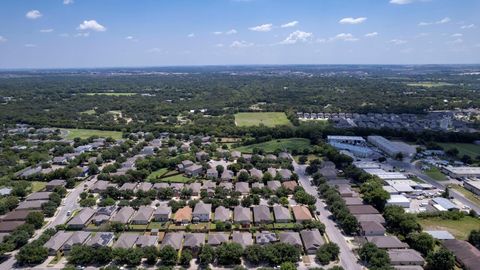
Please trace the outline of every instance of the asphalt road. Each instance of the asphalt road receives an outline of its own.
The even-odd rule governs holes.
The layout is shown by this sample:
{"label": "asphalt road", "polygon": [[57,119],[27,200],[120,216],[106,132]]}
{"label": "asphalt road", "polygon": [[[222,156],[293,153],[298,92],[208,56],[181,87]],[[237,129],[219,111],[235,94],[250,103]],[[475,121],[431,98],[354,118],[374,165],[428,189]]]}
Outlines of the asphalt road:
{"label": "asphalt road", "polygon": [[[90,178],[87,180],[78,184],[74,189],[70,191],[62,201],[62,204],[56,214],[47,225],[36,231],[34,236],[28,241],[30,242],[38,238],[46,229],[53,228],[58,225],[63,224],[68,220],[67,212],[69,211],[73,212],[75,210],[80,208],[78,201],[80,194],[84,189],[84,185],[91,186],[97,181],[97,176]],[[18,252],[18,249],[10,253],[10,257],[0,265],[0,270],[20,269],[15,267],[16,261],[15,256]]]}
{"label": "asphalt road", "polygon": [[359,270],[363,268],[358,262],[353,252],[348,245],[343,235],[332,220],[328,218],[331,214],[326,208],[326,206],[318,197],[318,193],[316,187],[313,186],[305,173],[306,165],[300,165],[293,161],[293,165],[296,173],[299,177],[299,182],[304,189],[310,194],[317,197],[316,207],[319,212],[320,210],[320,215],[316,215],[319,219],[325,226],[325,230],[330,240],[338,245],[340,249],[340,262],[341,266],[345,269],[352,270]]}

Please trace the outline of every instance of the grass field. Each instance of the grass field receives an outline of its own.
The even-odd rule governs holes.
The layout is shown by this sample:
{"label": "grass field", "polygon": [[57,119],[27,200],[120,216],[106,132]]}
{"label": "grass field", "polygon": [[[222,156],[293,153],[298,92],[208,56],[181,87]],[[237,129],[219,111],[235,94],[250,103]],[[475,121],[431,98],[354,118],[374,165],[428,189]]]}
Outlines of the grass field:
{"label": "grass field", "polygon": [[122,138],[122,134],[121,132],[113,131],[97,130],[89,129],[62,129],[69,132],[68,133],[66,137],[68,139],[73,139],[77,137],[84,139],[86,139],[92,136],[105,137],[111,137],[114,139],[118,140]]}
{"label": "grass field", "polygon": [[151,173],[152,174],[148,175],[147,180],[153,180],[157,179],[161,177],[168,172],[168,168],[163,168],[161,169],[160,169]]}
{"label": "grass field", "polygon": [[471,144],[465,143],[439,143],[439,144],[445,151],[454,148],[458,149],[460,158],[464,155],[468,155],[472,158],[477,158],[475,157],[480,156],[480,145]]}
{"label": "grass field", "polygon": [[480,197],[476,195],[470,191],[459,185],[450,185],[450,187],[461,193],[466,198],[477,205],[479,208],[480,206]]}
{"label": "grass field", "polygon": [[424,218],[419,218],[418,220],[424,230],[446,230],[448,231],[457,238],[463,240],[467,239],[468,235],[471,230],[480,228],[480,220],[469,216],[467,216],[459,220],[453,220],[443,219],[439,217]]}
{"label": "grass field", "polygon": [[112,92],[99,92],[97,93],[86,93],[86,95],[91,96],[97,95],[112,96],[132,96],[138,94],[136,93],[128,93]]}
{"label": "grass field", "polygon": [[94,115],[96,113],[94,109],[90,109],[92,110],[88,110],[81,112],[81,114]]}
{"label": "grass field", "polygon": [[254,148],[258,148],[262,149],[266,152],[272,153],[277,149],[282,149],[282,150],[286,149],[290,151],[294,149],[298,150],[310,147],[310,141],[306,139],[300,138],[292,138],[290,139],[285,139],[273,140],[257,144],[242,146],[235,149],[241,152],[247,153],[251,153]]}
{"label": "grass field", "polygon": [[447,177],[437,168],[433,167],[425,171],[425,174],[429,176],[431,178],[437,181],[446,181],[447,179]]}
{"label": "grass field", "polygon": [[45,188],[46,184],[45,182],[34,181],[32,182],[31,183],[31,188],[32,192],[35,192],[43,190]]}
{"label": "grass field", "polygon": [[272,127],[282,125],[291,125],[291,124],[284,112],[248,112],[246,113],[239,113],[235,114],[235,122],[237,126],[243,127],[254,126],[258,126],[262,124],[268,127]]}
{"label": "grass field", "polygon": [[186,177],[181,174],[177,174],[179,175],[176,175],[164,178],[161,179],[161,182],[181,183],[186,183],[191,181],[192,179]]}
{"label": "grass field", "polygon": [[454,85],[450,83],[440,82],[428,82],[428,81],[426,82],[409,83],[406,85],[411,86],[415,86],[429,88],[436,87],[449,86]]}

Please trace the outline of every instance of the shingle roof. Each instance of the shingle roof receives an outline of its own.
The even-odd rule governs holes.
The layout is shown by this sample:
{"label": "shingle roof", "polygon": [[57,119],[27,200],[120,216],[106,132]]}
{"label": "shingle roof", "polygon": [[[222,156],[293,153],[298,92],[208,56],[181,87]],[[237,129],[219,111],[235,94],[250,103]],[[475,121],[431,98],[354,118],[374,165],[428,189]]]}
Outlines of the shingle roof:
{"label": "shingle roof", "polygon": [[278,205],[274,206],[273,205],[273,209],[276,221],[277,220],[291,220],[291,214],[289,209],[285,207]]}
{"label": "shingle roof", "polygon": [[109,245],[107,244],[111,242],[114,237],[114,233],[110,232],[97,232],[94,236],[87,241],[86,245],[91,246],[104,246]]}
{"label": "shingle roof", "polygon": [[143,247],[152,246],[156,246],[158,241],[158,237],[154,235],[140,235],[137,240],[135,244],[136,246]]}
{"label": "shingle roof", "polygon": [[466,269],[476,270],[480,269],[480,251],[468,242],[460,240],[454,239],[446,240],[442,242],[443,246],[454,254],[457,260],[466,267]]}
{"label": "shingle roof", "polygon": [[137,240],[139,235],[134,233],[122,233],[119,237],[117,241],[114,243],[113,248],[123,248],[127,249],[133,247],[135,244]]}
{"label": "shingle roof", "polygon": [[167,233],[163,239],[161,246],[161,248],[166,247],[164,246],[169,245],[177,250],[179,250],[181,247],[184,234],[183,232],[169,232],[171,233]]}
{"label": "shingle roof", "polygon": [[120,209],[111,220],[115,222],[119,222],[124,224],[128,223],[129,220],[132,215],[134,214],[135,210],[131,207],[124,207]]}
{"label": "shingle roof", "polygon": [[84,208],[67,223],[67,226],[76,225],[86,225],[86,224],[95,213],[95,210],[91,208]]}
{"label": "shingle roof", "polygon": [[252,234],[248,232],[242,232],[234,231],[232,235],[232,241],[239,244],[243,247],[245,248],[245,247],[253,244],[253,241]]}
{"label": "shingle roof", "polygon": [[90,235],[90,232],[82,231],[75,231],[70,238],[66,241],[62,247],[62,249],[70,249],[73,245],[78,244],[83,244]]}
{"label": "shingle roof", "polygon": [[312,220],[313,218],[311,214],[309,209],[305,206],[301,205],[295,205],[291,207],[294,214],[295,220],[298,221]]}
{"label": "shingle roof", "polygon": [[308,250],[315,250],[317,249],[324,244],[324,241],[318,229],[314,229],[316,230],[302,230],[300,233],[302,239],[305,247]]}
{"label": "shingle roof", "polygon": [[365,238],[367,239],[367,241],[374,244],[379,248],[385,249],[402,248],[408,248],[408,244],[405,243],[400,241],[397,237],[393,236],[369,236]]}
{"label": "shingle roof", "polygon": [[225,242],[228,242],[229,236],[227,233],[217,232],[212,232],[208,234],[208,244],[211,245],[219,245]]}
{"label": "shingle roof", "polygon": [[204,233],[187,233],[186,235],[185,233],[184,248],[198,248],[205,243],[205,241],[206,237]]}
{"label": "shingle roof", "polygon": [[137,212],[132,218],[132,221],[149,221],[153,214],[154,210],[152,207],[148,206],[141,206]]}
{"label": "shingle roof", "polygon": [[297,232],[282,232],[279,234],[279,238],[280,242],[285,243],[289,243],[287,244],[298,246],[302,246],[302,242],[300,236],[301,235]]}
{"label": "shingle roof", "polygon": [[193,215],[209,214],[211,213],[212,205],[213,204],[207,204],[203,202],[198,202],[195,206],[193,211]]}
{"label": "shingle roof", "polygon": [[281,187],[281,183],[280,182],[276,180],[272,180],[267,182],[267,186],[270,190],[275,191],[279,188]]}
{"label": "shingle roof", "polygon": [[215,209],[214,219],[217,221],[226,221],[231,219],[231,210],[226,208],[222,206],[220,206]]}
{"label": "shingle roof", "polygon": [[49,249],[49,250],[58,251],[64,244],[73,234],[73,232],[58,231],[55,235],[50,238],[43,246]]}
{"label": "shingle roof", "polygon": [[190,221],[192,218],[192,211],[191,207],[187,206],[184,207],[178,210],[177,211],[175,214],[175,219],[177,222],[181,222],[185,220]]}
{"label": "shingle roof", "polygon": [[270,210],[268,206],[264,205],[256,205],[258,206],[253,206],[254,220],[256,222],[269,222],[273,221],[273,219],[270,213]]}
{"label": "shingle roof", "polygon": [[373,206],[369,205],[349,205],[351,206],[347,206],[351,214],[355,215],[358,214],[379,214],[379,213]]}
{"label": "shingle roof", "polygon": [[425,261],[418,251],[411,249],[389,249],[391,250],[387,250],[387,252],[390,258],[391,262],[392,265],[407,264],[414,264],[423,265]]}
{"label": "shingle roof", "polygon": [[251,222],[252,220],[252,216],[250,208],[240,207],[242,206],[236,206],[234,209],[234,220],[238,222]]}

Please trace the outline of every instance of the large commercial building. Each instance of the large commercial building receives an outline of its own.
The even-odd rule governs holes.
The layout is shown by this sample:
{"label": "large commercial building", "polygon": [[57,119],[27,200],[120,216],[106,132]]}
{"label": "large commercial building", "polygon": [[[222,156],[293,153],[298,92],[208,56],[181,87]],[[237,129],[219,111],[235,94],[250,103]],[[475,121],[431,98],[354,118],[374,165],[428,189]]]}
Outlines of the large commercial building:
{"label": "large commercial building", "polygon": [[408,156],[412,154],[410,150],[405,146],[406,147],[401,147],[400,143],[395,143],[381,136],[377,136],[373,135],[367,137],[368,142],[372,144],[377,147],[388,155],[392,157],[396,156],[400,153],[405,156]]}
{"label": "large commercial building", "polygon": [[480,196],[480,181],[472,181],[468,180],[463,183],[464,188],[470,191],[475,194]]}
{"label": "large commercial building", "polygon": [[358,157],[368,157],[372,155],[373,151],[366,145],[366,141],[362,137],[356,136],[328,136],[327,139],[328,143],[334,147],[340,150],[345,150],[350,152],[354,155]]}
{"label": "large commercial building", "polygon": [[480,167],[469,167],[463,166],[465,167],[461,167],[445,166],[447,167],[442,167],[442,171],[449,176],[454,178],[473,177],[480,177]]}

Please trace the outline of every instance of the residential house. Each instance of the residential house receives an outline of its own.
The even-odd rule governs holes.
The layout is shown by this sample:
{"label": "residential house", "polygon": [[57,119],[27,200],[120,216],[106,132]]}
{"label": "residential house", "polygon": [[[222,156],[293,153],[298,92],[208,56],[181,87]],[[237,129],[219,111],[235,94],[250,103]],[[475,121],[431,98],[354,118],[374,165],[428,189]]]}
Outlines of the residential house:
{"label": "residential house", "polygon": [[276,161],[277,160],[277,156],[272,154],[267,154],[265,157],[265,159],[273,161]]}
{"label": "residential house", "polygon": [[230,182],[221,182],[219,185],[219,187],[225,188],[224,189],[229,191],[233,190],[233,184]]}
{"label": "residential house", "polygon": [[140,191],[146,192],[152,189],[153,185],[152,183],[147,182],[143,182],[138,185],[137,190],[142,190]]}
{"label": "residential house", "polygon": [[132,207],[126,206],[127,207],[122,207],[113,217],[111,220],[113,222],[117,222],[123,224],[127,224],[130,220],[135,211]]}
{"label": "residential house", "polygon": [[222,244],[228,242],[229,238],[229,234],[222,232],[210,232],[208,235],[208,245],[213,246],[217,246]]}
{"label": "residential house", "polygon": [[1,222],[0,223],[0,233],[9,233],[13,232],[16,228],[26,223],[24,222],[26,221],[3,221]]}
{"label": "residential house", "polygon": [[315,230],[302,230],[300,233],[303,243],[304,246],[307,254],[315,254],[318,248],[322,246],[325,242],[318,229],[313,229]]}
{"label": "residential house", "polygon": [[347,207],[349,211],[352,215],[369,214],[379,214],[379,213],[373,206],[369,205],[349,205],[351,206],[347,206]]}
{"label": "residential house", "polygon": [[450,239],[448,240],[442,241],[442,245],[448,250],[454,254],[457,262],[465,269],[477,270],[480,269],[480,250],[468,242],[466,241],[455,239]]}
{"label": "residential house", "polygon": [[106,191],[109,186],[110,182],[102,180],[98,180],[90,189],[92,193],[100,193],[104,191]]}
{"label": "residential house", "polygon": [[267,231],[263,231],[261,232],[256,232],[255,235],[256,243],[261,245],[273,243],[279,241],[279,240],[276,235],[277,234]]}
{"label": "residential house", "polygon": [[68,254],[71,249],[73,246],[74,245],[81,245],[87,240],[91,233],[86,231],[75,231],[68,239],[63,245],[61,248],[64,254]]}
{"label": "residential house", "polygon": [[195,154],[196,160],[200,162],[201,161],[208,160],[209,156],[209,154],[208,153],[204,151],[200,151]]}
{"label": "residential house", "polygon": [[145,225],[149,223],[155,209],[149,206],[141,206],[134,216],[131,219],[131,223],[134,224],[140,224]]}
{"label": "residential house", "polygon": [[250,191],[250,188],[248,182],[237,182],[235,185],[235,191],[239,192],[243,195],[248,195]]}
{"label": "residential house", "polygon": [[286,169],[280,169],[278,172],[280,175],[283,181],[285,181],[290,180],[292,176],[292,172],[290,170]]}
{"label": "residential house", "polygon": [[232,151],[231,153],[231,157],[234,159],[239,159],[237,158],[241,157],[241,152],[237,151]]}
{"label": "residential house", "polygon": [[135,233],[121,233],[118,239],[113,245],[112,247],[115,248],[121,248],[128,249],[134,247],[139,235]]}
{"label": "residential house", "polygon": [[267,185],[268,189],[272,190],[270,191],[275,191],[279,188],[281,187],[281,183],[280,182],[276,180],[271,180],[273,181],[267,181]]}
{"label": "residential house", "polygon": [[272,167],[269,167],[267,170],[267,171],[272,177],[276,177],[277,173],[277,169]]}
{"label": "residential house", "polygon": [[347,206],[352,205],[362,205],[364,204],[362,199],[358,197],[343,197],[343,199],[345,202],[345,203]]}
{"label": "residential house", "polygon": [[114,237],[114,233],[112,232],[96,232],[86,243],[87,246],[97,247],[108,246],[113,242]]}
{"label": "residential house", "polygon": [[137,240],[135,244],[136,247],[142,248],[150,246],[155,247],[157,246],[158,240],[158,236],[154,235],[140,235]]}
{"label": "residential house", "polygon": [[9,212],[1,219],[2,223],[4,221],[25,221],[29,213],[34,212],[35,211],[29,210],[15,210],[13,211]]}
{"label": "residential house", "polygon": [[167,206],[159,206],[155,211],[153,215],[156,222],[165,222],[170,220],[172,213],[171,207]]}
{"label": "residential house", "polygon": [[265,185],[263,183],[259,182],[254,182],[256,183],[252,183],[252,190],[253,188],[262,189]]}
{"label": "residential house", "polygon": [[207,178],[212,179],[217,179],[218,177],[218,172],[215,168],[211,168],[209,169],[208,169],[206,174]]}
{"label": "residential house", "polygon": [[411,249],[388,249],[387,252],[389,256],[391,265],[417,265],[422,266],[426,263],[424,259],[418,251]]}
{"label": "residential house", "polygon": [[203,167],[200,165],[195,164],[190,166],[186,168],[185,169],[185,174],[190,177],[197,177],[202,174],[203,170]]}
{"label": "residential house", "polygon": [[117,208],[116,206],[105,206],[107,207],[102,207],[98,208],[92,220],[93,223],[98,226],[99,225],[109,220],[111,217],[113,213]]}
{"label": "residential house", "polygon": [[194,196],[198,196],[200,194],[201,188],[201,183],[196,182],[194,183],[190,183],[192,184],[188,185],[188,188],[191,189],[193,197]]}
{"label": "residential house", "polygon": [[296,181],[286,181],[282,183],[283,187],[293,192],[298,185]]}
{"label": "residential house", "polygon": [[291,207],[294,215],[295,220],[297,223],[301,223],[305,221],[309,221],[313,219],[312,215],[311,215],[310,211],[306,206],[302,205],[295,205]]}
{"label": "residential house", "polygon": [[52,180],[47,183],[46,184],[45,189],[48,191],[53,191],[55,188],[60,187],[65,187],[66,183],[66,181],[61,179],[54,179],[56,180]]}
{"label": "residential house", "polygon": [[81,229],[85,228],[95,213],[94,209],[88,207],[83,209],[77,214],[67,223],[67,227],[70,229]]}
{"label": "residential house", "polygon": [[255,205],[257,206],[253,206],[254,221],[256,224],[267,223],[272,223],[273,221],[273,219],[271,215],[269,207],[265,205]]}
{"label": "residential house", "polygon": [[17,210],[40,210],[42,209],[42,205],[50,201],[48,200],[37,200],[33,201],[24,201],[20,202],[18,206],[14,209]]}
{"label": "residential house", "polygon": [[202,202],[199,202],[195,205],[192,216],[192,220],[195,222],[208,222],[210,219],[211,214],[212,206],[211,204],[206,204],[201,201]]}
{"label": "residential house", "polygon": [[49,200],[50,196],[53,193],[51,192],[36,192],[32,193],[24,199],[27,201],[32,201],[45,200]]}
{"label": "residential house", "polygon": [[182,246],[183,236],[184,238],[184,233],[182,232],[170,232],[166,233],[161,244],[161,249],[166,246],[168,245],[172,247],[176,250],[180,250]]}
{"label": "residential house", "polygon": [[360,222],[360,231],[362,235],[367,236],[381,236],[385,235],[386,229],[379,223],[375,221],[363,221],[365,222]]}
{"label": "residential house", "polygon": [[153,189],[158,190],[168,188],[170,188],[170,185],[169,184],[164,182],[159,182],[161,183],[156,183],[153,185]]}
{"label": "residential house", "polygon": [[300,236],[301,235],[297,232],[285,231],[280,233],[279,234],[279,241],[282,243],[286,243],[294,246],[298,248],[301,248],[302,246],[302,242]]}
{"label": "residential house", "polygon": [[366,238],[367,242],[375,244],[378,248],[385,249],[394,249],[409,248],[408,244],[405,243],[401,241],[395,236],[387,236],[381,235],[383,236],[367,236]]}
{"label": "residential house", "polygon": [[232,180],[234,175],[233,171],[229,170],[224,170],[224,171],[221,176],[221,180],[224,181],[230,181]]}
{"label": "residential house", "polygon": [[240,206],[236,206],[234,209],[234,222],[240,224],[245,227],[245,226],[249,226],[252,222],[252,214],[250,208],[248,208]]}
{"label": "residential house", "polygon": [[2,188],[0,188],[0,196],[6,196],[11,194],[12,190],[12,188],[4,187]]}
{"label": "residential house", "polygon": [[200,250],[201,246],[205,244],[206,237],[204,233],[186,233],[183,245],[183,249],[184,248],[190,249],[195,255]]}
{"label": "residential house", "polygon": [[280,205],[275,205],[274,207],[273,205],[273,210],[275,218],[275,222],[280,223],[286,223],[291,222],[292,219],[290,210],[287,208]]}
{"label": "residential house", "polygon": [[73,232],[72,232],[59,231],[49,239],[43,246],[48,249],[48,253],[51,257],[52,256],[56,255],[57,253],[64,244],[73,234]]}
{"label": "residential house", "polygon": [[258,180],[261,180],[263,177],[263,172],[261,170],[254,168],[253,167],[250,171],[250,175],[253,179],[254,178]]}
{"label": "residential house", "polygon": [[252,234],[249,232],[244,232],[234,231],[232,234],[232,242],[240,244],[243,248],[246,248],[248,246],[253,245],[253,243]]}
{"label": "residential house", "polygon": [[190,223],[192,220],[192,208],[188,206],[186,206],[176,211],[174,218],[176,224],[180,224],[184,225]]}
{"label": "residential house", "polygon": [[181,172],[185,172],[185,169],[195,164],[191,161],[189,160],[185,160],[183,161],[179,164],[177,165],[177,169]]}
{"label": "residential house", "polygon": [[119,190],[124,191],[132,191],[132,193],[135,189],[137,185],[137,183],[124,183],[120,188]]}
{"label": "residential house", "polygon": [[229,209],[222,206],[220,206],[215,209],[214,218],[215,221],[221,221],[223,222],[228,221],[231,219],[232,211]]}

